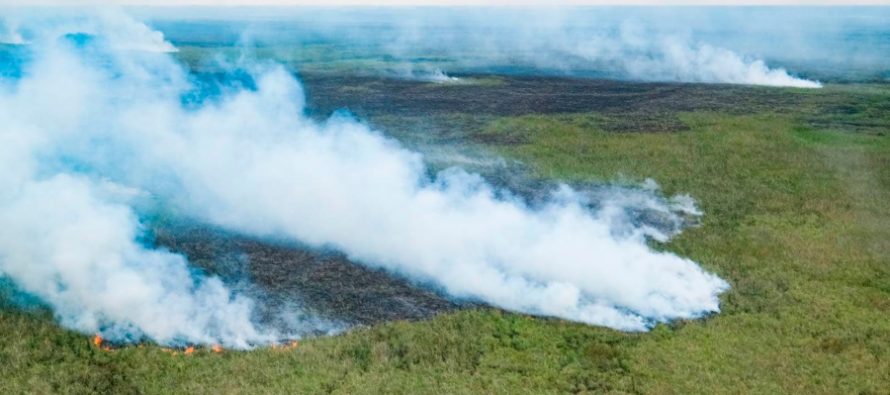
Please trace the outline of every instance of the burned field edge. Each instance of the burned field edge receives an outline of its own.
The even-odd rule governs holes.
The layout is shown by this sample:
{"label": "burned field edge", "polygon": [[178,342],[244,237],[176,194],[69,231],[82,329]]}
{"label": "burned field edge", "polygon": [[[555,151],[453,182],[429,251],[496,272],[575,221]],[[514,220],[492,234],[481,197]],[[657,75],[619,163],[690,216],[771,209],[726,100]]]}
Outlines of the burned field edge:
{"label": "burned field edge", "polygon": [[[276,317],[296,309],[308,319],[319,319],[329,321],[333,329],[339,330],[358,325],[371,325],[385,321],[427,319],[438,313],[452,311],[458,308],[473,306],[470,302],[455,301],[403,278],[353,262],[340,252],[299,246],[287,241],[278,242],[243,236],[205,225],[184,221],[154,221],[152,225],[153,240],[157,245],[185,255],[192,264],[209,274],[219,277],[232,288],[247,287],[241,291],[257,302],[258,320],[271,327],[285,331],[289,329],[285,323],[275,323]],[[326,334],[322,333],[298,333],[304,336]]]}
{"label": "burned field edge", "polygon": [[[473,95],[473,87],[410,83],[399,89],[373,84],[373,79],[349,84],[337,79],[320,85],[303,76],[319,118],[343,106],[411,146],[430,147],[454,143],[472,153],[477,149],[520,163],[533,177],[586,181],[637,181],[651,176],[669,193],[690,193],[706,212],[702,224],[660,247],[688,257],[731,282],[732,289],[721,298],[723,312],[707,319],[660,325],[646,334],[627,334],[596,327],[477,308],[441,314],[429,320],[386,322],[333,337],[316,338],[288,351],[265,349],[248,352],[200,353],[174,357],[155,346],[129,347],[107,352],[92,346],[89,337],[58,328],[47,310],[5,307],[0,314],[2,392],[141,393],[191,392],[414,393],[616,392],[633,393],[880,393],[890,385],[890,294],[890,236],[890,140],[888,136],[890,89],[887,85],[837,85],[814,91],[748,87],[615,83],[615,92],[597,91],[593,82],[570,95],[554,91],[535,100],[565,103],[575,97],[576,102],[543,114],[532,101],[524,111],[514,110],[534,96],[534,86],[518,84],[511,97],[512,76],[477,89],[479,107],[459,104]],[[633,117],[641,111],[680,127],[648,128],[633,119],[620,128],[609,124]],[[630,97],[622,106],[594,108],[594,94]],[[349,103],[335,85],[348,86],[361,97]],[[277,249],[255,245],[261,255],[275,256]],[[454,102],[450,111],[433,110]],[[487,100],[513,104],[483,104]]]}

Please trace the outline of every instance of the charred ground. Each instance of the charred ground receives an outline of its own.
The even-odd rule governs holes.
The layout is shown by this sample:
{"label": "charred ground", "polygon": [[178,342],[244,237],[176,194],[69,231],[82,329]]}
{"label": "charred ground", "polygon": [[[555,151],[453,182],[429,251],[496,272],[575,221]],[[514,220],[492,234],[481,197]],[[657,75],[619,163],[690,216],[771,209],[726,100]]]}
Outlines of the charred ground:
{"label": "charred ground", "polygon": [[278,315],[294,309],[304,310],[308,317],[317,317],[328,320],[344,328],[348,325],[368,325],[389,320],[418,319],[428,318],[437,313],[454,310],[461,305],[425,288],[398,277],[352,262],[341,253],[300,247],[288,242],[271,242],[234,234],[208,226],[179,223],[156,224],[153,230],[155,240],[158,245],[183,254],[194,264],[234,286],[247,281],[248,291],[258,298],[258,306],[265,321],[275,320]]}
{"label": "charred ground", "polygon": [[[460,75],[457,82],[440,83],[378,77],[303,73],[301,77],[305,84],[309,103],[309,112],[322,118],[338,110],[348,110],[363,119],[378,119],[392,117],[406,119],[425,118],[426,125],[411,125],[415,132],[431,134],[464,133],[463,137],[470,136],[493,117],[512,117],[525,115],[596,114],[602,128],[610,132],[676,132],[689,129],[676,115],[681,113],[699,111],[719,112],[735,115],[766,113],[794,113],[813,126],[869,133],[883,133],[890,127],[879,114],[890,111],[890,104],[869,93],[867,85],[858,90],[855,85],[836,85],[819,92],[796,89],[718,84],[694,84],[660,83],[557,77],[502,75]],[[464,121],[463,128],[452,128],[448,121]]]}

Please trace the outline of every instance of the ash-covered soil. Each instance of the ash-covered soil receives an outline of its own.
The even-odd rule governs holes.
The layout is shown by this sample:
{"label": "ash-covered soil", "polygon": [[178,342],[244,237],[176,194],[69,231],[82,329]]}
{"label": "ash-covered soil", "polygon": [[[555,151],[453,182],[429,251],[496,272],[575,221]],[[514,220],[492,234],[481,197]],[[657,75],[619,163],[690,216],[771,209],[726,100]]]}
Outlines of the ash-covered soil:
{"label": "ash-covered soil", "polygon": [[[160,224],[152,227],[156,244],[186,256],[193,264],[209,273],[220,277],[231,286],[240,289],[257,300],[262,320],[269,321],[282,320],[281,315],[298,310],[307,314],[296,319],[320,319],[348,325],[372,324],[383,321],[427,318],[437,313],[456,309],[464,305],[450,300],[435,292],[399,277],[352,262],[341,253],[318,251],[283,242],[279,243],[241,236],[203,225],[178,223],[174,224]],[[289,327],[294,323],[280,322],[280,326]]]}
{"label": "ash-covered soil", "polygon": [[653,83],[546,76],[461,75],[463,82],[441,83],[367,76],[316,74],[305,74],[300,76],[305,84],[311,113],[325,116],[339,109],[346,109],[362,118],[372,118],[387,115],[411,117],[464,113],[482,116],[515,116],[533,114],[583,113],[596,112],[607,116],[606,129],[613,131],[644,131],[651,132],[684,130],[685,126],[672,114],[700,110],[751,113],[799,106],[800,96],[787,94],[781,89],[732,85],[704,84]]}

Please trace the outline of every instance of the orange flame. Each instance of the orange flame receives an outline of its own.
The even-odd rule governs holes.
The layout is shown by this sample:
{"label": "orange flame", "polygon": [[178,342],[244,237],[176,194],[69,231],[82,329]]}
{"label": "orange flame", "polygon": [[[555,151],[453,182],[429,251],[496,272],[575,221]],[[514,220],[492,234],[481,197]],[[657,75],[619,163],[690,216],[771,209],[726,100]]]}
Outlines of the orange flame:
{"label": "orange flame", "polygon": [[105,351],[112,351],[112,349],[110,345],[105,344],[104,340],[101,336],[101,335],[97,333],[93,338],[92,341],[93,345],[98,348]]}
{"label": "orange flame", "polygon": [[190,346],[186,348],[183,353],[185,355],[190,355],[194,353],[195,349],[193,346]]}
{"label": "orange flame", "polygon": [[214,353],[222,353],[223,349],[220,345],[216,344],[212,346],[211,349]]}

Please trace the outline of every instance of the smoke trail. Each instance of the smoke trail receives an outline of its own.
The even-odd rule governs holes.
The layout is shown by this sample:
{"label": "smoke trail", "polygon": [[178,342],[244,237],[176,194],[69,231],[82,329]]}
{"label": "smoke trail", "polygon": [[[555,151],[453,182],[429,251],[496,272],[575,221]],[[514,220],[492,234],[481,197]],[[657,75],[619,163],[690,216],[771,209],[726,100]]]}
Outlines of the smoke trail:
{"label": "smoke trail", "polygon": [[[745,56],[726,48],[712,45],[682,34],[653,31],[632,20],[623,20],[618,25],[601,28],[568,28],[560,21],[546,23],[530,32],[524,28],[507,27],[495,34],[476,33],[471,36],[486,44],[489,53],[477,60],[477,64],[525,63],[537,68],[557,70],[570,74],[593,74],[634,80],[739,84],[807,88],[820,88],[822,83],[792,76],[784,68],[770,68],[763,60]],[[450,51],[459,53],[460,49],[471,45],[465,42]],[[423,40],[425,32],[408,40]]]}
{"label": "smoke trail", "polygon": [[[615,37],[611,37],[606,40],[592,40],[579,42],[571,54],[590,62],[612,64],[623,74],[641,80],[740,84],[805,88],[822,88],[822,83],[791,76],[784,68],[769,68],[763,60],[746,58],[728,49],[705,44],[695,44],[679,37],[652,38],[653,33],[643,33],[650,36],[643,38],[628,38],[625,33]],[[622,49],[618,52],[610,52],[614,44]]]}
{"label": "smoke trail", "polygon": [[[559,7],[555,9],[454,8],[418,9],[357,9],[303,11],[299,9],[279,10],[272,16],[262,9],[242,10],[236,16],[219,9],[201,17],[247,26],[255,43],[272,48],[288,48],[305,40],[313,45],[319,43],[355,58],[340,60],[340,66],[349,67],[351,60],[360,66],[358,72],[367,73],[369,67],[377,68],[377,72],[421,80],[430,80],[430,73],[412,72],[414,68],[442,69],[449,72],[545,72],[561,74],[653,81],[744,84],[809,88],[822,87],[819,82],[794,76],[783,68],[770,65],[758,54],[766,48],[776,52],[784,36],[763,44],[753,53],[742,52],[726,39],[727,31],[706,27],[716,23],[733,24],[729,32],[753,30],[750,18],[743,21],[724,21],[731,13],[678,10],[662,10]],[[181,17],[161,13],[155,16],[168,31],[184,42],[191,42],[191,36],[177,34],[180,28],[174,21]],[[323,54],[318,58],[295,56],[309,66],[316,61],[328,67],[330,59]],[[701,28],[705,31],[695,35],[694,28]],[[216,28],[224,32],[224,24]]]}
{"label": "smoke trail", "polygon": [[312,246],[338,249],[354,260],[434,285],[455,297],[480,300],[502,308],[630,330],[643,330],[658,322],[719,311],[718,296],[728,285],[687,259],[649,248],[647,237],[665,240],[672,235],[634,223],[629,211],[644,206],[671,218],[677,209],[694,212],[686,200],[663,200],[651,194],[590,196],[562,187],[537,206],[490,186],[478,176],[453,167],[429,179],[422,157],[350,118],[339,116],[320,124],[305,117],[302,86],[284,68],[258,65],[252,72],[256,88],[226,91],[200,103],[184,103],[195,88],[186,72],[164,52],[124,50],[113,43],[131,43],[129,48],[149,48],[137,39],[156,35],[119,36],[142,28],[117,28],[136,22],[117,16],[97,18],[98,34],[35,34],[33,60],[23,65],[23,76],[0,87],[0,225],[0,272],[51,305],[65,325],[85,332],[105,328],[121,337],[146,336],[157,341],[221,342],[243,347],[272,338],[251,322],[251,302],[228,291],[218,280],[193,275],[182,257],[139,245],[138,213],[132,208],[139,196],[147,196],[195,219],[256,236],[284,237]]}
{"label": "smoke trail", "polygon": [[702,43],[693,42],[690,38],[670,34],[659,38],[659,33],[650,31],[633,22],[623,22],[618,29],[587,40],[578,41],[568,52],[590,62],[613,64],[626,74],[632,77],[643,80],[743,84],[808,88],[821,88],[821,83],[791,76],[784,68],[769,68],[763,60],[746,58],[731,50]]}

